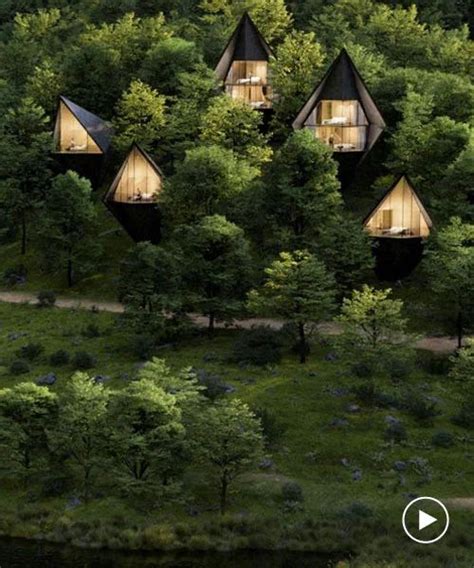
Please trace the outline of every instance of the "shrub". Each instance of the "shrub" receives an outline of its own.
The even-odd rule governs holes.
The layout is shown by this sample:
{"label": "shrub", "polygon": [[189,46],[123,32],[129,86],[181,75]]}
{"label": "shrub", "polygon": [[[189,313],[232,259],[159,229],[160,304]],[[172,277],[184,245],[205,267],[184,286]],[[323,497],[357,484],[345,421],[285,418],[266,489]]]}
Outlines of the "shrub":
{"label": "shrub", "polygon": [[345,520],[357,522],[361,520],[370,518],[374,516],[373,510],[367,505],[363,503],[359,502],[352,502],[349,506],[345,508],[340,511],[338,517]]}
{"label": "shrub", "polygon": [[45,290],[47,291],[40,291],[37,296],[38,304],[37,302],[38,307],[43,308],[49,308],[54,306],[56,302],[56,296],[54,292],[50,290]]}
{"label": "shrub", "polygon": [[451,422],[456,425],[463,427],[467,429],[474,429],[474,401],[465,401],[462,405],[460,409],[459,413],[451,418]]}
{"label": "shrub", "polygon": [[447,375],[449,372],[451,367],[450,356],[446,354],[439,353],[435,353],[425,350],[418,350],[416,354],[416,365],[422,370],[433,375]]}
{"label": "shrub", "polygon": [[445,431],[439,431],[432,436],[431,442],[433,446],[440,448],[450,448],[455,445],[455,439],[453,435],[449,432]]}
{"label": "shrub", "polygon": [[302,488],[298,483],[293,481],[290,481],[283,484],[282,489],[282,497],[285,502],[293,502],[300,503],[304,501],[304,497]]}
{"label": "shrub", "polygon": [[80,370],[86,370],[91,368],[96,365],[96,358],[92,355],[87,352],[81,351],[75,354],[73,360],[73,365],[75,369]]}
{"label": "shrub", "polygon": [[99,326],[95,323],[89,323],[82,331],[82,335],[87,338],[95,338],[100,337],[101,333]]}
{"label": "shrub", "polygon": [[20,359],[19,359],[12,362],[9,369],[11,374],[15,375],[19,375],[29,373],[30,369],[28,362],[24,360]]}
{"label": "shrub", "polygon": [[138,335],[133,337],[131,344],[131,348],[134,355],[141,361],[145,361],[151,359],[155,351],[156,346],[156,342],[153,336],[149,335]]}
{"label": "shrub", "polygon": [[16,353],[19,359],[24,359],[30,361],[34,361],[43,353],[44,349],[43,345],[39,343],[29,343],[29,344],[22,346]]}
{"label": "shrub", "polygon": [[20,264],[20,265],[13,267],[6,268],[3,274],[3,279],[6,285],[13,286],[18,284],[22,284],[26,282],[27,274],[27,270],[25,266]]}
{"label": "shrub", "polygon": [[369,406],[373,406],[376,404],[378,393],[374,382],[368,382],[353,388],[352,391],[359,402],[365,405]]}
{"label": "shrub", "polygon": [[272,446],[278,443],[286,430],[286,428],[278,419],[276,415],[267,409],[263,408],[257,408],[254,412],[256,416],[260,421],[264,437],[265,445],[268,447]]}
{"label": "shrub", "polygon": [[60,349],[51,354],[49,360],[52,366],[59,366],[68,364],[70,360],[70,356],[68,352],[64,350]]}
{"label": "shrub", "polygon": [[409,356],[405,357],[392,357],[387,359],[386,364],[387,371],[391,379],[395,381],[399,381],[406,380],[411,374],[413,370],[413,365],[412,361]]}
{"label": "shrub", "polygon": [[241,363],[245,363],[263,366],[269,364],[275,364],[281,361],[283,341],[280,333],[266,326],[258,326],[251,329],[240,334],[233,347],[233,360]]}
{"label": "shrub", "polygon": [[358,378],[370,378],[374,375],[375,371],[375,367],[371,362],[365,361],[360,361],[351,366],[350,371],[352,375]]}
{"label": "shrub", "polygon": [[229,385],[226,385],[218,375],[214,375],[210,373],[203,369],[199,369],[195,371],[198,380],[201,386],[205,387],[205,390],[203,392],[206,397],[213,400],[225,394],[229,391]]}
{"label": "shrub", "polygon": [[384,437],[387,441],[395,443],[400,443],[403,441],[407,440],[408,436],[405,427],[400,423],[393,423],[388,426],[384,433]]}
{"label": "shrub", "polygon": [[403,399],[403,409],[414,417],[419,423],[428,425],[432,423],[434,418],[442,414],[438,408],[438,403],[434,400],[430,400],[419,393],[411,391],[406,393]]}

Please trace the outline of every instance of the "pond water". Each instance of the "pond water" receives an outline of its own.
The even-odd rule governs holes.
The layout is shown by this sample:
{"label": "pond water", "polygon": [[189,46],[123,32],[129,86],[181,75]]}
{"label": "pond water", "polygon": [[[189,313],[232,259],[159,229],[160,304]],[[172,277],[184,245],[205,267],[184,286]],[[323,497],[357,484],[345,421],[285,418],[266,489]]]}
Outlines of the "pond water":
{"label": "pond water", "polygon": [[222,553],[211,553],[207,554],[191,553],[168,554],[150,553],[145,554],[87,550],[39,542],[16,539],[8,539],[0,538],[0,568],[155,568],[312,568],[325,568],[336,564],[330,558],[308,553],[260,552],[246,551],[226,554]]}

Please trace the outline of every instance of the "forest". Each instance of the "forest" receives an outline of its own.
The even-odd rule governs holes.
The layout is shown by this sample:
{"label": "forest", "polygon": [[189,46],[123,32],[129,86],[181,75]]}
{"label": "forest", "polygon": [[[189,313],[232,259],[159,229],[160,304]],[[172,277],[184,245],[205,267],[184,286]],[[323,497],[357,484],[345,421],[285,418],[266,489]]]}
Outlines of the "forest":
{"label": "forest", "polygon": [[[474,377],[474,6],[472,1],[264,0],[4,0],[0,7],[0,436],[0,534],[113,549],[154,550],[305,550],[328,556],[329,567],[426,566],[471,566],[473,541]],[[441,545],[427,549],[404,541],[397,528],[407,496],[437,495],[451,504],[456,522]]]}

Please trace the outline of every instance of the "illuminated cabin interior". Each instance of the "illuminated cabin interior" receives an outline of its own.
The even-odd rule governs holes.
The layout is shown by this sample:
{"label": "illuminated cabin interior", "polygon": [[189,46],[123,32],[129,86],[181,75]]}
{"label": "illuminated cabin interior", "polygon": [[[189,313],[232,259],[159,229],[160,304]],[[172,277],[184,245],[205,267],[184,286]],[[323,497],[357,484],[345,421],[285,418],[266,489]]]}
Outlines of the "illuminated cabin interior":
{"label": "illuminated cabin interior", "polygon": [[249,15],[245,13],[231,37],[216,67],[216,73],[219,79],[223,82],[225,91],[233,99],[244,101],[253,108],[263,110],[272,108],[273,100],[273,93],[270,78],[269,60],[271,55],[271,50],[251,19]]}
{"label": "illuminated cabin interior", "polygon": [[105,122],[100,118],[79,106],[74,103],[65,97],[60,97],[54,133],[54,137],[56,152],[62,154],[105,154],[110,146],[111,130]]}
{"label": "illuminated cabin interior", "polygon": [[315,137],[332,148],[335,153],[366,153],[371,149],[384,130],[385,123],[375,103],[369,93],[361,77],[346,50],[343,50],[331,66],[322,80],[298,114],[293,124],[294,129],[308,128],[314,133]]}
{"label": "illuminated cabin interior", "polygon": [[129,235],[136,242],[149,241],[157,245],[161,238],[161,220],[160,213],[157,203],[157,198],[163,186],[163,175],[160,169],[148,153],[143,150],[139,145],[133,144],[127,156],[104,199],[104,203]]}
{"label": "illuminated cabin interior", "polygon": [[412,238],[427,238],[431,232],[432,222],[413,186],[406,176],[402,176],[388,191],[367,218],[364,223],[370,235],[374,237],[403,239]]}
{"label": "illuminated cabin interior", "polygon": [[126,159],[112,187],[112,193],[109,198],[116,202],[130,204],[130,205],[155,202],[158,195],[162,188],[162,173],[158,167],[149,156],[138,145],[134,145]]}

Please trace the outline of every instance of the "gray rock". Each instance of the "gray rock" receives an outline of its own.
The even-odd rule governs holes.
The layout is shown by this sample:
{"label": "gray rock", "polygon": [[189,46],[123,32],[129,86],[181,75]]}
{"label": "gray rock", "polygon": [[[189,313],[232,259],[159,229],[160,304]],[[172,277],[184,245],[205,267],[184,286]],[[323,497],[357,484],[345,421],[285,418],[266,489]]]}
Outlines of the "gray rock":
{"label": "gray rock", "polygon": [[341,461],[341,465],[345,466],[343,467],[348,467],[350,466],[350,462],[349,459],[345,458],[342,458]]}
{"label": "gray rock", "polygon": [[267,458],[263,458],[258,465],[259,469],[266,470],[273,468],[274,464],[274,463],[271,459]]}
{"label": "gray rock", "polygon": [[349,421],[347,419],[343,418],[335,418],[331,420],[330,425],[332,427],[339,428],[343,427],[347,427],[349,425]]}
{"label": "gray rock", "polygon": [[353,414],[358,413],[361,411],[361,407],[360,406],[355,404],[352,404],[347,407],[347,412],[351,413]]}
{"label": "gray rock", "polygon": [[362,480],[362,471],[359,469],[357,469],[353,471],[352,476],[352,480],[357,482]]}
{"label": "gray rock", "polygon": [[325,388],[325,392],[334,397],[339,398],[347,396],[349,394],[349,390],[347,388],[341,387],[330,387],[326,389]]}
{"label": "gray rock", "polygon": [[337,360],[337,356],[333,353],[327,353],[325,356],[325,360],[329,362],[333,362]]}
{"label": "gray rock", "polygon": [[232,385],[224,383],[223,385],[224,393],[227,394],[231,394],[235,392],[236,392],[237,388]]}
{"label": "gray rock", "polygon": [[397,418],[393,416],[389,415],[385,417],[385,423],[390,426],[397,426],[401,425],[401,421]]}
{"label": "gray rock", "polygon": [[51,372],[44,376],[39,377],[36,381],[37,386],[49,386],[54,385],[57,380],[57,378],[55,374]]}
{"label": "gray rock", "polygon": [[28,335],[26,332],[10,332],[7,337],[11,341],[15,341],[18,339],[19,339]]}
{"label": "gray rock", "polygon": [[103,375],[97,375],[93,377],[93,381],[97,384],[103,384],[109,381],[110,381],[111,378],[109,376]]}
{"label": "gray rock", "polygon": [[318,375],[319,374],[315,371],[309,371],[308,374],[309,377],[317,377]]}
{"label": "gray rock", "polygon": [[406,471],[407,467],[408,467],[406,462],[402,461],[396,461],[393,465],[393,470],[400,472]]}
{"label": "gray rock", "polygon": [[203,362],[212,362],[220,360],[217,354],[213,352],[211,352],[204,354],[204,356],[202,358]]}
{"label": "gray rock", "polygon": [[75,508],[81,505],[82,503],[80,499],[76,497],[73,497],[68,500],[68,501],[65,508],[67,509],[65,510],[70,510]]}

